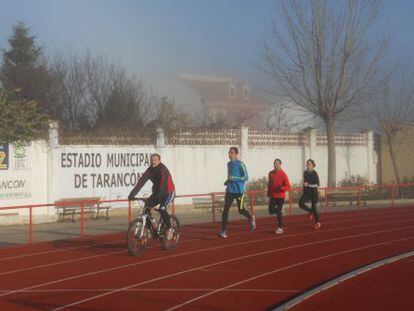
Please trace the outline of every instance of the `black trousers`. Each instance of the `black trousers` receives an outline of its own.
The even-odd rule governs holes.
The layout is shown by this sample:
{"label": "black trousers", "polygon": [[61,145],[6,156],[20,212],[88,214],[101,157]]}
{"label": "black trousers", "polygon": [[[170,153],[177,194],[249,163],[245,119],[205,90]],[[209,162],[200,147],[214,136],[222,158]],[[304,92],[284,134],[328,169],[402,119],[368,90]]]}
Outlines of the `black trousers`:
{"label": "black trousers", "polygon": [[[303,193],[299,201],[299,207],[309,213],[313,214],[316,223],[319,222],[319,215],[317,209],[318,198],[318,194],[317,193],[313,194],[307,194]],[[311,208],[309,208],[306,204],[309,200],[311,203]]]}
{"label": "black trousers", "polygon": [[239,214],[243,215],[251,221],[252,217],[249,212],[245,209],[244,208],[244,194],[231,193],[227,193],[226,192],[225,197],[224,207],[222,215],[222,231],[226,231],[228,219],[228,216],[229,210],[234,200],[236,200],[238,208]]}
{"label": "black trousers", "polygon": [[284,203],[285,199],[283,198],[270,198],[269,201],[269,214],[276,214],[277,216],[278,228],[283,228],[283,219],[282,210]]}
{"label": "black trousers", "polygon": [[160,204],[159,208],[159,212],[167,228],[171,228],[171,223],[169,215],[167,211],[168,206],[173,202],[175,195],[174,191],[170,193],[168,193],[165,197],[161,198],[159,198],[157,194],[152,194],[146,201],[146,206],[151,208],[156,206]]}

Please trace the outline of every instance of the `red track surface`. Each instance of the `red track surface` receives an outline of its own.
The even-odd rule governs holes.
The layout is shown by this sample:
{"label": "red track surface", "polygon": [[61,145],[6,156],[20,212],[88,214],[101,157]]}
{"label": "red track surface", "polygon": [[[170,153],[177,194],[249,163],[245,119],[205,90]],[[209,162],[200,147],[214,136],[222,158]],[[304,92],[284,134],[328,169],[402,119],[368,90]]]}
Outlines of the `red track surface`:
{"label": "red track surface", "polygon": [[414,257],[410,257],[373,270],[346,281],[299,304],[292,310],[310,310],[314,309],[323,310],[334,310],[340,305],[342,309],[351,310],[414,310],[414,286],[413,282],[414,270]]}
{"label": "red track surface", "polygon": [[[233,222],[229,224],[229,239],[217,239],[218,224],[189,225],[182,228],[180,245],[173,251],[162,251],[158,243],[153,243],[143,256],[130,257],[124,249],[124,234],[95,237],[85,240],[70,240],[51,243],[40,243],[29,246],[0,249],[0,310],[49,310],[53,309],[84,310],[258,310],[269,309],[329,279],[378,260],[414,249],[414,208],[388,208],[326,214],[322,215],[323,226],[321,231],[315,232],[305,216],[286,217],[285,232],[284,236],[275,236],[275,218],[259,219],[257,231],[248,233],[246,222]],[[401,303],[401,297],[387,290],[387,286],[381,286],[376,276],[378,272],[373,269],[374,279],[366,284],[377,283],[375,299],[372,292],[362,290],[351,281],[308,300],[297,307],[309,309],[325,306],[320,302],[328,300],[330,304],[325,308],[339,310],[349,307],[343,303],[351,296],[370,303],[369,307],[377,310],[385,307],[379,297],[388,295],[387,301],[394,301],[400,310],[405,307],[412,309],[414,298],[406,297]],[[403,269],[396,268],[397,274],[392,273],[393,284],[408,287],[412,290],[413,286]],[[390,280],[385,273],[382,279],[386,283]],[[388,271],[391,267],[385,266],[378,271]],[[344,299],[336,299],[339,292]],[[335,295],[335,300],[330,299],[331,295]],[[405,261],[394,266],[404,265]]]}

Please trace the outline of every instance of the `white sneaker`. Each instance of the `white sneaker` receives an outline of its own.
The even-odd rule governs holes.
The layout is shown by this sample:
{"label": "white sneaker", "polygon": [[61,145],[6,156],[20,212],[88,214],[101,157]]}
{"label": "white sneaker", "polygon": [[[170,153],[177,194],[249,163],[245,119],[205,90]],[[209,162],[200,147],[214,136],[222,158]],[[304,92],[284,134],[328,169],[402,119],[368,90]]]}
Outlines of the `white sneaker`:
{"label": "white sneaker", "polygon": [[251,220],[249,221],[249,225],[250,231],[254,231],[256,228],[255,216],[252,216]]}
{"label": "white sneaker", "polygon": [[284,230],[282,228],[278,228],[275,232],[276,234],[280,235],[284,233]]}
{"label": "white sneaker", "polygon": [[171,240],[173,237],[174,230],[172,227],[167,230],[167,235],[166,233],[167,237],[167,240]]}
{"label": "white sneaker", "polygon": [[227,233],[225,231],[222,231],[217,235],[222,238],[227,238]]}

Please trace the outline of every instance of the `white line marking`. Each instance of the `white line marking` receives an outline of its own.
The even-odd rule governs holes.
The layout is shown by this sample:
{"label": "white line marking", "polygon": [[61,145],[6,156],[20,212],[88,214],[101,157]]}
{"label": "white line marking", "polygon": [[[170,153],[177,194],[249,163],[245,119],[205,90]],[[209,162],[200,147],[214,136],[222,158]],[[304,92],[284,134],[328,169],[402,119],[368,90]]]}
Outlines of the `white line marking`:
{"label": "white line marking", "polygon": [[[108,292],[113,291],[118,289],[115,288],[109,288],[105,289],[62,289],[28,290],[23,293],[45,293],[49,294],[56,293],[77,293],[100,292]],[[129,289],[124,292],[141,292],[145,291],[150,292],[158,292],[156,291],[165,292],[192,292],[190,291],[201,292],[212,291],[216,288],[138,288],[136,289]],[[226,292],[261,292],[278,293],[282,292],[293,293],[298,293],[303,292],[302,290],[280,289],[230,289]],[[0,292],[8,292],[14,290],[1,290]]]}
{"label": "white line marking", "polygon": [[[75,262],[83,260],[91,259],[108,256],[108,255],[121,254],[127,251],[123,250],[109,253],[99,254],[91,256],[82,257],[78,258],[55,262],[47,264],[18,269],[8,271],[0,272],[0,276],[5,275],[38,269],[63,264]],[[299,236],[308,235],[308,233],[301,233],[299,234],[287,234],[277,238],[279,239]],[[199,239],[191,239],[185,240],[180,242],[180,245],[191,242],[195,241],[199,241]],[[382,225],[400,223],[398,222],[386,222],[382,223],[377,223],[374,225]],[[383,216],[375,219],[389,218],[393,218],[396,216],[392,215],[393,216]],[[343,221],[330,222],[330,224],[335,224],[340,223],[347,222],[347,220]],[[352,227],[344,227],[341,229],[348,228],[357,228],[362,226],[356,226]],[[245,232],[233,234],[238,235],[245,234]],[[335,230],[331,230],[323,230],[326,232],[336,231]],[[119,242],[123,241],[125,240],[118,240],[112,243]],[[291,228],[295,228],[298,226],[293,226]],[[112,244],[111,241],[106,244]],[[401,222],[408,222],[405,220]],[[363,225],[364,228],[367,225]],[[75,249],[79,249],[76,246]],[[69,248],[64,250],[70,250]]]}
{"label": "white line marking", "polygon": [[[79,261],[84,260],[97,258],[120,253],[126,253],[126,249],[121,251],[118,251],[109,253],[99,254],[91,256],[82,257],[74,259],[70,259],[63,261],[55,262],[47,264],[24,268],[2,272],[1,271],[0,276],[5,275],[22,272],[34,270],[57,265],[70,263]],[[395,222],[388,222],[378,223],[367,225],[363,225],[351,227],[343,227],[331,230],[329,229],[323,231],[326,232],[338,231],[340,230],[350,228],[357,228],[362,227],[392,224],[403,223],[408,222],[408,219],[403,221]],[[291,237],[305,236],[309,235],[308,231],[307,233],[291,234],[287,234],[280,237],[277,237],[279,240]],[[261,242],[275,239],[275,237],[270,238],[255,240],[253,241]],[[180,243],[180,245],[186,242],[199,241],[197,238],[192,240],[186,240]],[[336,222],[330,222],[333,223],[341,223],[345,221],[338,221]],[[156,258],[159,259],[166,258],[167,260],[170,256],[160,258]],[[240,245],[237,242],[236,245]],[[232,244],[228,245],[232,247]],[[124,266],[118,266],[121,268]],[[199,251],[204,251],[203,249]],[[2,296],[0,293],[0,297]]]}
{"label": "white line marking", "polygon": [[[11,256],[3,258],[0,258],[0,261],[9,260],[47,254],[62,252],[67,251],[78,249],[80,250],[89,248],[94,246],[86,245],[81,245],[83,246],[78,246],[67,248],[62,247],[61,249],[57,249],[21,255]],[[351,211],[359,214],[357,215],[334,215],[338,212],[330,212],[324,216],[329,219],[334,219],[338,218],[343,219],[348,219],[350,220],[354,218],[358,221],[361,215],[356,211]],[[371,217],[375,219],[378,218],[382,218],[397,217],[403,215],[413,213],[410,211],[405,211],[397,214],[397,213],[390,215],[379,216],[377,215],[364,215],[364,219],[368,216],[369,218]],[[124,240],[117,240],[100,243],[99,245],[104,245],[122,242],[126,241]],[[296,220],[289,222],[289,224],[296,223],[302,223],[307,222],[304,220]],[[273,217],[271,217],[271,221],[267,221],[263,224],[273,224],[274,222]],[[241,232],[232,234],[233,235],[242,235],[247,233],[245,232]],[[180,245],[184,242],[188,242],[190,240],[180,241]],[[112,234],[122,234],[122,232],[116,232]],[[341,222],[345,222],[349,220],[338,221]],[[337,222],[333,222],[329,221],[329,223],[339,223]],[[54,241],[44,242],[45,243],[49,243]],[[21,245],[21,247],[26,247],[25,245]],[[208,229],[209,232],[212,229]],[[187,226],[182,226],[185,228]],[[188,225],[191,227],[191,224]],[[366,212],[372,212],[371,211]]]}
{"label": "white line marking", "polygon": [[[12,256],[3,258],[0,258],[0,261],[16,259],[23,258],[40,255],[55,253],[79,249],[80,250],[84,249],[93,248],[93,246],[89,245],[81,245],[83,246],[79,246],[67,248],[62,247],[61,249],[57,249],[39,252],[21,255]],[[125,241],[125,239],[121,240],[118,240],[105,242],[98,244],[100,245],[104,245],[113,244]]]}
{"label": "white line marking", "polygon": [[[254,280],[271,275],[276,273],[307,264],[317,261],[357,251],[363,250],[374,247],[387,244],[414,239],[414,237],[407,238],[399,239],[383,242],[377,243],[361,247],[351,249],[344,251],[338,252],[324,256],[319,257],[304,261],[280,268],[246,279],[215,290],[203,295],[193,298],[173,307],[166,309],[166,311],[170,311],[175,310],[191,303],[197,301],[201,299],[223,291],[236,286],[247,283]],[[63,308],[58,308],[54,310],[59,310]]]}
{"label": "white line marking", "polygon": [[290,300],[274,309],[272,310],[278,311],[287,310],[318,294],[340,284],[345,281],[378,268],[397,261],[410,257],[414,255],[414,251],[410,251],[405,253],[395,256],[381,260],[354,270],[344,275],[338,277],[322,284],[319,286],[308,291],[301,295]]}
{"label": "white line marking", "polygon": [[[145,281],[134,284],[106,293],[94,296],[81,300],[59,307],[53,310],[59,310],[74,306],[86,302],[100,298],[110,295],[132,288],[177,276],[203,269],[214,266],[236,261],[269,254],[297,248],[307,246],[320,244],[347,239],[355,238],[364,236],[368,236],[382,233],[406,230],[414,228],[412,226],[402,228],[376,231],[368,233],[345,236],[345,237],[334,238],[307,243],[299,244],[292,246],[257,253],[238,257],[209,264],[193,268],[170,274],[155,278]],[[414,239],[414,237],[411,237],[407,239]],[[227,285],[223,290],[228,288]],[[385,243],[390,243],[389,241]],[[212,292],[215,293],[216,291]]]}

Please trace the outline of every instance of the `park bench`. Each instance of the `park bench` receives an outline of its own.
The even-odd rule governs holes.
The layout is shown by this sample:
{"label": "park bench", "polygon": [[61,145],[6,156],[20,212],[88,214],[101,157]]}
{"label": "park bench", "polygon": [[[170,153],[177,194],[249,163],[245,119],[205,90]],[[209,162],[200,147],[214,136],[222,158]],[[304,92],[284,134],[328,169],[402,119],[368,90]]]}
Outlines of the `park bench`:
{"label": "park bench", "polygon": [[[339,202],[349,202],[349,206],[353,207],[357,207],[358,205],[358,194],[355,192],[340,192],[338,193],[329,193],[328,206],[336,207],[337,206]],[[368,206],[367,205],[368,194],[364,193],[360,193],[360,204],[364,206]]]}
{"label": "park bench", "polygon": [[[211,213],[212,213],[212,201],[211,197],[194,197],[192,200],[192,204],[195,210],[196,209],[201,209],[206,210]],[[221,213],[223,209],[224,205],[224,197],[220,196],[219,197],[215,197],[215,206],[216,212],[217,212]]]}
{"label": "park bench", "polygon": [[[102,205],[101,198],[99,197],[78,197],[76,198],[63,198],[55,202],[55,207],[57,211],[58,216],[58,222],[63,222],[68,215],[73,223],[75,220],[75,215],[80,215],[82,203],[84,207],[84,214],[89,214],[90,218],[91,219],[95,220],[99,218],[104,218],[109,221],[109,209],[112,207],[109,205]],[[103,215],[102,212],[106,212]]]}

